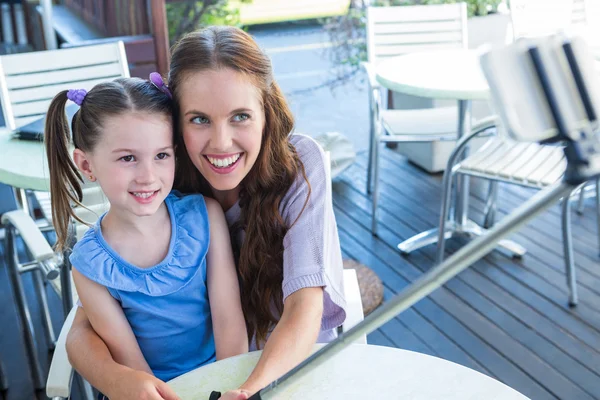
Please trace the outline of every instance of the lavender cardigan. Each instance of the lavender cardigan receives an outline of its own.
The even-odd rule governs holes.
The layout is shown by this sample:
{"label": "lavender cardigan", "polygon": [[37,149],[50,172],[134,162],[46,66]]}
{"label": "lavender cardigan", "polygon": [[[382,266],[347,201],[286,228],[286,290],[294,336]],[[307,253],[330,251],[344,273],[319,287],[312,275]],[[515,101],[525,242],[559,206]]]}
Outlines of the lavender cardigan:
{"label": "lavender cardigan", "polygon": [[[307,178],[310,183],[311,192],[309,200],[300,217],[296,220],[304,205],[308,191],[308,186],[302,175],[299,175],[282,200],[280,207],[281,215],[287,224],[295,223],[284,236],[283,284],[283,294],[284,300],[291,294],[300,289],[308,287],[324,287],[324,308],[318,342],[328,342],[337,337],[335,328],[341,325],[346,318],[343,284],[343,266],[338,234],[332,203],[329,170],[325,168],[324,151],[311,137],[295,134],[290,137],[290,141],[294,146],[304,166]],[[229,228],[239,220],[241,212],[238,202],[225,213]],[[241,244],[245,233],[241,232],[236,239]]]}

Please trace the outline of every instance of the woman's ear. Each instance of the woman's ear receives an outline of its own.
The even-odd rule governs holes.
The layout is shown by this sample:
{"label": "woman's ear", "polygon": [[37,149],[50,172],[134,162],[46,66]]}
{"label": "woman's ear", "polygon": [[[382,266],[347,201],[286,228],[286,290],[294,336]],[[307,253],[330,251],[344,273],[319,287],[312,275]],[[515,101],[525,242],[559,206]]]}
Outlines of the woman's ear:
{"label": "woman's ear", "polygon": [[96,179],[93,172],[91,163],[89,157],[86,153],[79,149],[75,149],[73,153],[73,159],[77,167],[81,172],[89,181],[94,182]]}

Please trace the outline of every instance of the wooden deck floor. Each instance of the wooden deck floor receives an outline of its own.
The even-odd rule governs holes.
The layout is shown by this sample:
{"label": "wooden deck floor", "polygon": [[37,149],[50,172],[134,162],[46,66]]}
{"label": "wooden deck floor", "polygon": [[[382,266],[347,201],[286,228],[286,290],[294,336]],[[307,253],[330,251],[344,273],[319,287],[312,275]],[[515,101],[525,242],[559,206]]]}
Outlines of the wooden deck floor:
{"label": "wooden deck floor", "polygon": [[[556,207],[536,219],[512,238],[528,249],[528,254],[519,262],[497,252],[493,252],[444,286],[369,336],[369,343],[397,347],[430,354],[467,366],[500,380],[532,399],[600,399],[600,261],[593,203],[588,201],[584,216],[573,215],[575,250],[580,303],[574,310],[568,307],[560,231],[560,209]],[[370,234],[370,197],[365,192],[366,155],[360,155],[356,163],[334,182],[334,206],[344,255],[371,267],[384,282],[386,299],[392,296],[431,267],[435,254],[433,245],[403,258],[395,248],[398,242],[437,224],[442,177],[429,175],[416,168],[394,152],[385,150],[382,161],[379,237]],[[34,398],[29,377],[3,261],[0,259],[0,292],[2,329],[0,335],[0,356],[7,372],[10,388],[6,399],[17,400]],[[501,217],[535,192],[512,186],[501,186],[499,209]],[[482,216],[484,186],[474,184],[470,210],[473,219],[478,222]],[[37,331],[41,333],[38,310],[32,300],[32,312]],[[448,252],[454,251],[463,243],[450,241]],[[33,288],[26,278],[26,290],[33,299]],[[60,307],[58,300],[51,295],[51,303],[56,310]],[[37,342],[45,341],[40,334]],[[79,399],[76,391],[72,399]]]}
{"label": "wooden deck floor", "polygon": [[[568,308],[560,225],[560,210],[558,206],[539,217],[512,238],[529,249],[522,261],[516,261],[495,251],[452,280],[446,285],[369,336],[370,343],[398,347],[438,356],[472,368],[504,382],[532,399],[600,399],[600,260],[593,204],[590,200],[583,216],[573,215],[575,251],[579,287],[580,303],[575,309]],[[395,153],[385,150],[382,161],[382,178],[378,238],[370,234],[371,201],[365,193],[366,156],[362,156],[334,185],[334,205],[344,255],[370,266],[382,279],[387,299],[431,267],[435,254],[435,247],[431,246],[405,257],[399,254],[396,245],[404,239],[438,224],[441,184],[441,177],[429,175],[414,167]],[[534,191],[507,185],[501,187],[499,205],[502,216],[532,195]],[[470,215],[476,222],[482,219],[483,197],[475,187],[470,206]],[[449,252],[455,251],[461,243],[449,241]]]}

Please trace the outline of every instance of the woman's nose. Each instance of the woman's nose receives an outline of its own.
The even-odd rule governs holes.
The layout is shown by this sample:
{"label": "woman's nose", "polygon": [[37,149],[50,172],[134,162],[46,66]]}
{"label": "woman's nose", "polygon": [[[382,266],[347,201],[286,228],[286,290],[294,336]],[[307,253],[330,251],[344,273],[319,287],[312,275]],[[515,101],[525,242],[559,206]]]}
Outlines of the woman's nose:
{"label": "woman's nose", "polygon": [[231,149],[232,145],[232,136],[230,130],[227,126],[216,126],[211,136],[211,148],[218,151],[226,152]]}

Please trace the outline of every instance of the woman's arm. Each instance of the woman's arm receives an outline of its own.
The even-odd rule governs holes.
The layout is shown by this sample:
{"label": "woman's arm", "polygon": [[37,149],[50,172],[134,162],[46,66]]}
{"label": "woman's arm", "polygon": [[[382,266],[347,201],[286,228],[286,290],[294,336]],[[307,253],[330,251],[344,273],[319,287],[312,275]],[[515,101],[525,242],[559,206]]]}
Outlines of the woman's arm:
{"label": "woman's arm", "polygon": [[[174,400],[178,399],[177,395],[164,383],[145,370],[149,368],[141,353],[136,341],[134,346],[123,346],[115,351],[114,359],[105,342],[99,336],[93,328],[84,309],[80,307],[77,311],[74,321],[67,338],[66,348],[71,365],[93,386],[113,400],[140,398],[146,398],[154,400]],[[129,364],[128,366],[116,362],[115,358]],[[125,330],[132,332],[128,322]],[[73,269],[74,279],[76,275],[82,276]],[[85,284],[77,291],[85,290]],[[105,291],[107,289],[99,287]],[[110,296],[107,291],[106,295]]]}
{"label": "woman's arm", "polygon": [[[285,301],[282,317],[268,339],[258,363],[248,379],[241,385],[240,389],[252,394],[261,389],[290,370],[310,355],[319,334],[323,309],[323,289],[318,287],[300,289],[287,297]],[[223,395],[223,400],[235,399],[238,391],[231,391]]]}
{"label": "woman's arm", "polygon": [[239,285],[226,221],[220,205],[212,199],[206,197],[206,202],[210,223],[210,245],[207,257],[207,267],[208,289],[215,341],[217,361],[226,358],[243,353],[248,352],[248,340],[246,327],[241,305]]}

